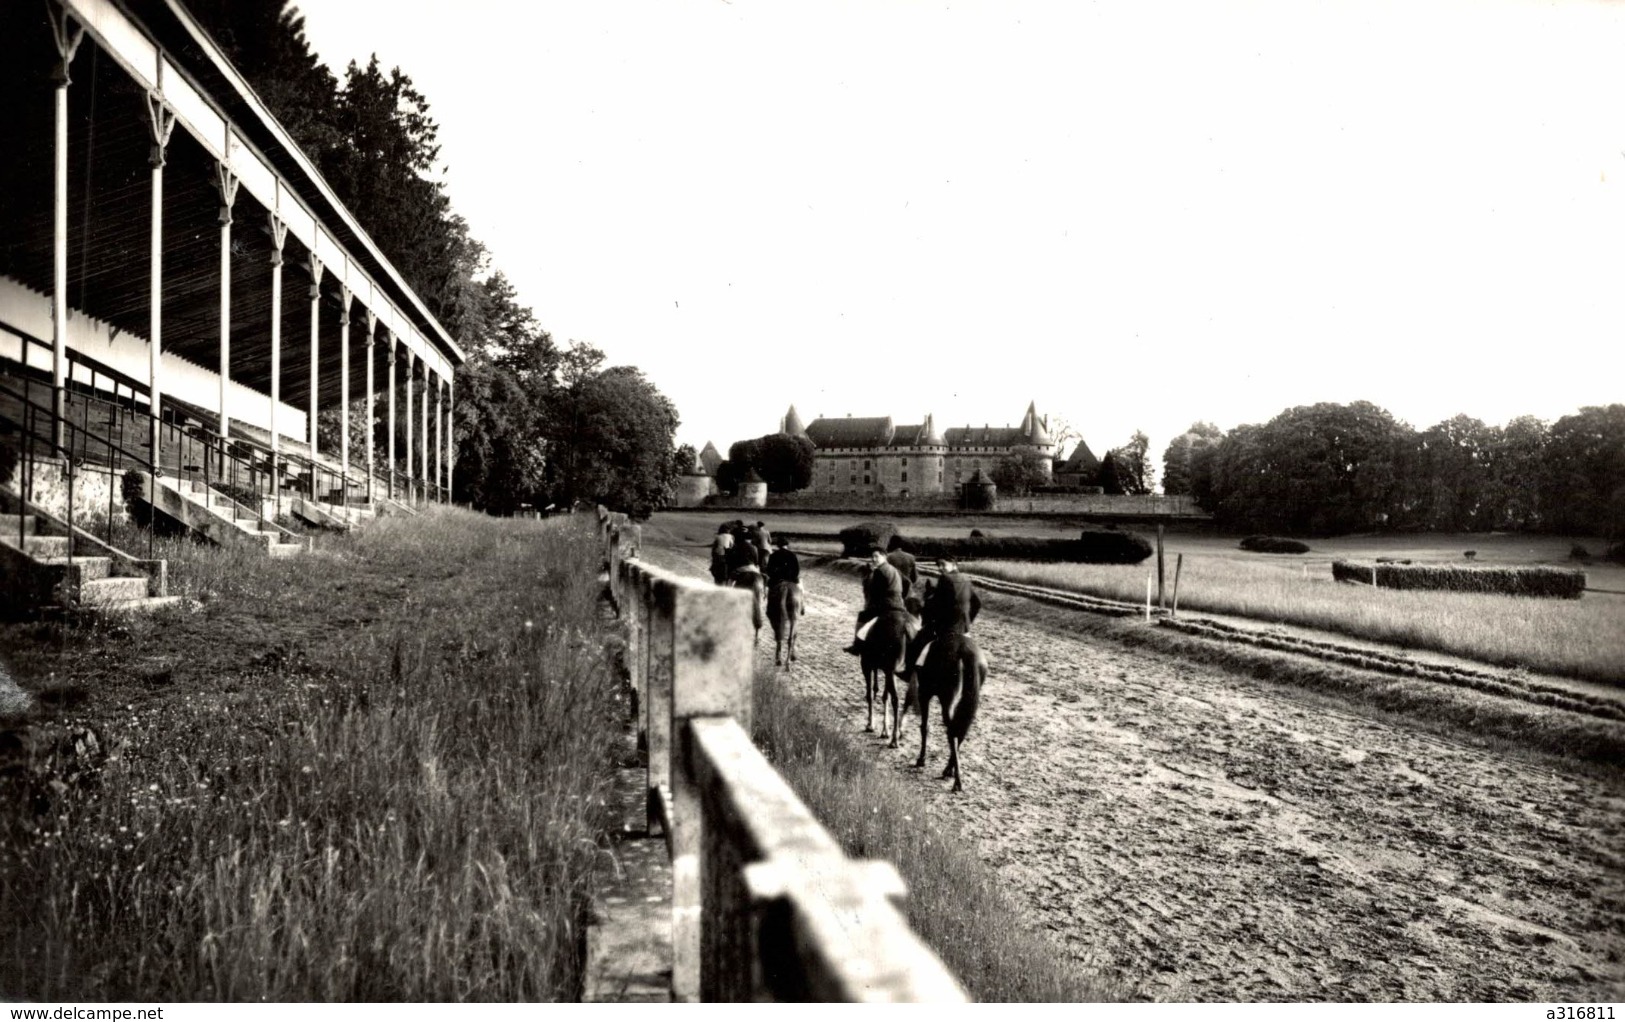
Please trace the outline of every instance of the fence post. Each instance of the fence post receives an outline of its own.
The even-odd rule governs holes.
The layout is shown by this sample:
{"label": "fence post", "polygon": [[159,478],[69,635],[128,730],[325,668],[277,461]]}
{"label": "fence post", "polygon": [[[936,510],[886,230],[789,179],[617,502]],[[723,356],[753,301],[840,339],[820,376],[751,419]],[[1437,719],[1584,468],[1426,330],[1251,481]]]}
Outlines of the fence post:
{"label": "fence post", "polygon": [[672,624],[671,721],[670,725],[672,806],[670,843],[673,868],[673,1000],[686,1003],[699,1000],[702,968],[701,857],[704,839],[703,807],[694,769],[694,736],[688,724],[699,717],[733,717],[748,735],[751,726],[753,654],[750,620],[751,594],[744,590],[679,585],[666,581],[655,590],[662,614],[669,614]]}

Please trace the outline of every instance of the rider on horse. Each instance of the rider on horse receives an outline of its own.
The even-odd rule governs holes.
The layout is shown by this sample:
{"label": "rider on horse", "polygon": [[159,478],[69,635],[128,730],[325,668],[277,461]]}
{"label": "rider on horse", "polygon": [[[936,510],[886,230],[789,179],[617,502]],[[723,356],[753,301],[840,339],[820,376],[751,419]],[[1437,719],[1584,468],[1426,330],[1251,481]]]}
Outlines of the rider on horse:
{"label": "rider on horse", "polygon": [[905,600],[911,584],[886,557],[885,551],[876,545],[871,547],[869,573],[864,583],[865,608],[859,612],[854,642],[845,651],[854,655],[862,655],[862,641],[867,633],[866,624],[881,615],[890,613],[907,614]]}
{"label": "rider on horse", "polygon": [[968,634],[971,625],[980,610],[980,601],[969,579],[958,572],[956,561],[950,557],[939,558],[940,577],[930,589],[922,607],[920,632],[910,643],[903,677],[911,678],[933,639],[946,634]]}

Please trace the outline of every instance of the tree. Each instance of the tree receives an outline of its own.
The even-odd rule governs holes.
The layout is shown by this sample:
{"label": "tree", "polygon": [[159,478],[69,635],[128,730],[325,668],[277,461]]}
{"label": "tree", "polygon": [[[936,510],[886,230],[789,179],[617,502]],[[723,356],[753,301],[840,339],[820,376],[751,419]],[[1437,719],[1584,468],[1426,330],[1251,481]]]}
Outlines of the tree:
{"label": "tree", "polygon": [[585,498],[642,518],[665,504],[676,477],[673,440],[679,421],[675,407],[634,367],[623,366],[600,369],[604,354],[590,345],[574,343],[561,355],[559,385],[549,397],[545,425],[549,454],[549,480],[555,503],[566,504]]}
{"label": "tree", "polygon": [[[1163,457],[1163,493],[1171,495],[1192,495],[1196,493],[1196,478],[1199,462],[1206,462],[1204,454],[1198,453],[1199,449],[1208,449],[1222,440],[1223,435],[1216,425],[1199,421],[1171,442]],[[1210,464],[1202,464],[1201,472],[1210,473]]]}
{"label": "tree", "polygon": [[1046,462],[1036,449],[1023,446],[1016,448],[994,465],[989,474],[999,492],[1012,495],[1027,495],[1034,487],[1044,485],[1049,482],[1050,476],[1046,469]]}
{"label": "tree", "polygon": [[732,481],[742,479],[752,468],[765,481],[770,492],[786,493],[804,489],[811,484],[815,457],[815,447],[807,437],[776,433],[734,443],[729,448],[729,459]]}
{"label": "tree", "polygon": [[1130,482],[1128,471],[1118,462],[1117,451],[1109,451],[1101,461],[1096,482],[1106,495],[1124,495]]}
{"label": "tree", "polygon": [[1611,537],[1618,534],[1625,524],[1619,517],[1621,488],[1625,488],[1625,404],[1582,407],[1578,413],[1559,418],[1551,427],[1548,437],[1544,492],[1550,497],[1547,526],[1555,531]]}
{"label": "tree", "polygon": [[1484,498],[1492,528],[1520,530],[1532,530],[1541,526],[1543,520],[1546,450],[1549,440],[1549,426],[1534,416],[1522,416],[1512,420],[1497,431],[1490,450],[1490,463]]}
{"label": "tree", "polygon": [[1497,431],[1475,418],[1459,415],[1429,428],[1417,436],[1416,460],[1411,472],[1401,473],[1412,483],[1411,490],[1419,505],[1410,518],[1423,528],[1435,531],[1467,531],[1492,527],[1491,514],[1485,503],[1485,495],[1490,483],[1491,459]]}
{"label": "tree", "polygon": [[1225,437],[1214,456],[1212,503],[1215,516],[1229,528],[1328,535],[1385,525],[1399,508],[1404,485],[1401,472],[1408,454],[1415,446],[1414,431],[1377,406],[1363,401],[1345,405],[1325,403],[1288,409],[1263,426],[1240,426]]}
{"label": "tree", "polygon": [[1101,484],[1108,494],[1114,492],[1111,486],[1116,485],[1122,487],[1118,492],[1137,495],[1150,494],[1154,481],[1154,471],[1149,459],[1149,438],[1141,431],[1136,430],[1129,443],[1108,452],[1116,477],[1111,485],[1106,482],[1105,459],[1102,463]]}

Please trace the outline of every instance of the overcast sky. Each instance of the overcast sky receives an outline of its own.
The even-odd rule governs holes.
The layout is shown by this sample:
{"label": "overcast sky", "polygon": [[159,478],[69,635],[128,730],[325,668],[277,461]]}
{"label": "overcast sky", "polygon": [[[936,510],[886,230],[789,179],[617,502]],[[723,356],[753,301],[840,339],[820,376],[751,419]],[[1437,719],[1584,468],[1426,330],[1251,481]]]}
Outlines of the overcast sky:
{"label": "overcast sky", "polygon": [[616,2],[298,0],[314,50],[337,72],[374,52],[415,79],[440,126],[450,199],[555,339],[592,342],[615,364],[637,364],[680,409],[679,441],[719,446],[772,431],[792,401],[804,417],[891,414],[902,424],[934,412],[938,426],[1017,423],[1028,402],[1077,428],[1098,455],[1144,429],[1156,453],[1197,418],[1228,428],[1304,403],[1369,399],[1420,429],[1460,412],[1498,424],[1526,412],[1548,419],[1625,396],[1625,4],[1507,0],[886,3],[771,0]]}

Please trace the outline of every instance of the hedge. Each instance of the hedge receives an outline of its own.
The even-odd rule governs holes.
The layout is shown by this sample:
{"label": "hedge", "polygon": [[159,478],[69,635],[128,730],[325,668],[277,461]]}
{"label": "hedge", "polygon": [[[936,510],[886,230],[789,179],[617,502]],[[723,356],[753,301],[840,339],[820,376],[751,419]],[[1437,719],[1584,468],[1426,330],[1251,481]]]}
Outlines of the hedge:
{"label": "hedge", "polygon": [[1117,564],[1135,564],[1152,555],[1153,545],[1143,537],[1132,533],[1106,530],[1084,530],[1078,539],[1023,537],[997,537],[904,539],[904,548],[918,557],[931,558],[949,557],[969,559],[1016,559],[1059,562]]}
{"label": "hedge", "polygon": [[882,550],[886,549],[892,537],[897,535],[897,528],[890,522],[864,522],[840,530],[838,536],[842,545],[842,556],[851,557],[862,557],[867,556],[872,546],[879,546]]}
{"label": "hedge", "polygon": [[1449,565],[1378,564],[1337,560],[1332,565],[1334,580],[1371,584],[1374,572],[1378,588],[1440,590],[1536,597],[1578,599],[1585,588],[1586,576],[1583,570],[1540,566],[1520,567],[1472,567]]}
{"label": "hedge", "polygon": [[1247,536],[1239,542],[1240,548],[1248,551],[1270,553],[1300,554],[1309,552],[1310,547],[1301,541],[1279,537],[1261,535]]}

